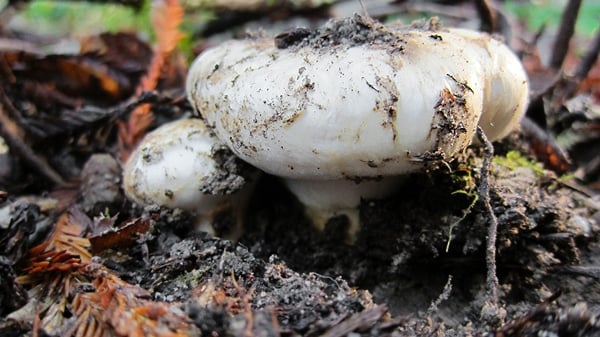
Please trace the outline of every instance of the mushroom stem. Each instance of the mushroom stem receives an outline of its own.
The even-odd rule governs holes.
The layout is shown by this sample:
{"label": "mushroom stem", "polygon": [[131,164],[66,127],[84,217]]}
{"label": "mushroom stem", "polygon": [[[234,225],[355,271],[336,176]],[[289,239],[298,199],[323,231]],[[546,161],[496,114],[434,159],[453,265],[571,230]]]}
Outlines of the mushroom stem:
{"label": "mushroom stem", "polygon": [[240,190],[229,195],[215,196],[205,199],[209,202],[204,202],[199,205],[197,209],[191,212],[194,217],[194,228],[198,231],[207,233],[212,236],[220,236],[226,239],[237,241],[242,235],[244,230],[243,226],[249,200],[251,194],[254,189],[254,179],[251,180]]}
{"label": "mushroom stem", "polygon": [[348,235],[348,241],[353,242],[360,228],[359,209],[360,201],[366,199],[381,199],[389,196],[395,192],[405,178],[401,176],[390,176],[377,179],[363,180],[353,180],[349,179],[331,180],[291,179],[283,179],[289,189],[305,207],[306,214],[318,230],[324,230],[326,223],[334,216],[343,215],[347,216],[349,222]]}

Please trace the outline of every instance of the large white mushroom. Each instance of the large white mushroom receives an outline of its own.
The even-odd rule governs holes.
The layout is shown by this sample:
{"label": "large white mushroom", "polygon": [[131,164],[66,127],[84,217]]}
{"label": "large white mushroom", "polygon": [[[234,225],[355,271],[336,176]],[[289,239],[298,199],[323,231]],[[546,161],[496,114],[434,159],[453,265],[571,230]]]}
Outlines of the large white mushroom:
{"label": "large white mushroom", "polygon": [[351,18],[334,21],[315,31],[300,29],[271,38],[258,38],[230,41],[202,53],[191,66],[187,81],[187,91],[190,101],[216,133],[240,158],[269,173],[283,178],[290,189],[306,207],[318,227],[334,214],[348,214],[353,225],[358,225],[357,207],[362,198],[382,198],[395,191],[400,175],[420,170],[430,164],[449,160],[470,145],[479,124],[490,140],[500,139],[516,127],[525,110],[528,96],[527,78],[519,60],[502,42],[486,34],[467,30],[441,28],[433,21],[407,27],[384,25],[357,15]]}
{"label": "large white mushroom", "polygon": [[186,210],[197,216],[196,226],[198,230],[235,239],[241,232],[241,223],[249,188],[248,179],[252,174],[251,169],[236,157],[231,152],[199,118],[177,120],[163,125],[147,134],[128,160],[124,168],[123,177],[123,187],[128,198],[141,205],[155,205]]}

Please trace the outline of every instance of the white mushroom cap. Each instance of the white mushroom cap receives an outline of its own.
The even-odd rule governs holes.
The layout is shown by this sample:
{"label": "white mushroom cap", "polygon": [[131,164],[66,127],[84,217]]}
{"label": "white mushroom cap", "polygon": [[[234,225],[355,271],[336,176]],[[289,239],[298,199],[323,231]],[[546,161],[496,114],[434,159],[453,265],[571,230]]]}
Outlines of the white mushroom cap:
{"label": "white mushroom cap", "polygon": [[199,229],[214,233],[212,226],[213,217],[230,209],[235,217],[241,216],[243,203],[238,204],[239,191],[244,187],[246,180],[242,173],[245,169],[216,136],[201,119],[181,119],[166,124],[147,134],[136,150],[132,153],[125,166],[123,174],[123,183],[125,192],[128,198],[141,205],[157,205],[172,208],[180,208],[197,214]]}
{"label": "white mushroom cap", "polygon": [[388,196],[399,183],[398,175],[420,170],[431,162],[448,161],[471,144],[479,124],[490,140],[500,139],[516,127],[525,111],[528,97],[527,77],[519,60],[503,43],[483,33],[457,29],[441,29],[432,21],[420,26],[401,27],[392,25],[385,26],[358,16],[335,21],[316,31],[299,30],[270,39],[264,38],[230,41],[204,52],[195,60],[188,74],[187,87],[188,98],[218,136],[242,159],[267,172],[284,178],[288,186],[306,206],[318,226],[323,224],[323,219],[336,214],[348,214],[354,228],[357,221],[356,208],[362,199]]}
{"label": "white mushroom cap", "polygon": [[[450,159],[470,144],[481,116],[484,130],[492,140],[504,135],[514,128],[525,110],[528,89],[526,76],[519,61],[505,45],[486,34],[461,30],[387,27],[383,26],[366,27],[360,16],[347,20],[334,22],[320,32],[286,48],[278,49],[273,39],[261,39],[230,41],[201,54],[194,63],[188,75],[187,90],[191,101],[217,133],[238,156],[265,171],[282,177],[308,179],[331,179],[396,175],[418,170],[430,159]],[[333,34],[344,29],[348,30],[347,37],[324,39],[324,32]]]}
{"label": "white mushroom cap", "polygon": [[506,136],[518,126],[527,108],[529,93],[528,81],[526,73],[520,61],[512,51],[500,41],[486,34],[470,30],[453,28],[451,32],[462,36],[473,43],[480,44],[486,73],[484,79],[484,103],[479,124],[485,132],[487,138],[492,141],[500,139]]}

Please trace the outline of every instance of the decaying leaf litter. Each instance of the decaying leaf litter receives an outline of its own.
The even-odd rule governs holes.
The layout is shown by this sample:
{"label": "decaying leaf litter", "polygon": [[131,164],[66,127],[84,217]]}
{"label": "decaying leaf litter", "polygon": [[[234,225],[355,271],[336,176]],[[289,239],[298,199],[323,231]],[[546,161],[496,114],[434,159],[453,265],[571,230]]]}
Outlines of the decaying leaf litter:
{"label": "decaying leaf litter", "polygon": [[[483,151],[474,147],[449,165],[410,177],[396,196],[385,200],[364,200],[360,206],[362,229],[353,245],[344,243],[346,218],[332,218],[321,233],[312,228],[297,200],[272,176],[259,179],[247,216],[246,231],[238,244],[194,232],[192,217],[181,211],[149,207],[142,209],[125,200],[120,189],[120,158],[143,131],[131,116],[142,119],[152,128],[191,112],[182,92],[186,66],[178,50],[169,50],[178,37],[176,19],[162,23],[160,17],[154,20],[157,36],[166,36],[167,44],[148,44],[131,33],[91,35],[83,51],[70,55],[46,54],[37,41],[2,27],[9,46],[2,48],[1,134],[10,151],[2,153],[1,280],[2,335],[259,335],[454,335],[532,336],[541,334],[594,335],[599,333],[598,237],[597,154],[593,153],[598,141],[597,78],[598,35],[586,47],[580,60],[554,60],[548,68],[535,57],[540,53],[525,29],[510,26],[531,40],[523,39],[521,50],[532,79],[533,103],[527,115],[535,122],[496,145],[486,190],[481,193]],[[249,17],[261,18],[263,13],[291,17],[296,7],[227,10],[197,34],[209,36],[224,21],[228,31]],[[492,209],[498,223],[494,267],[486,259],[486,245]],[[380,3],[367,8],[370,16],[383,20],[409,7]],[[494,30],[501,20],[485,4],[479,7],[484,28]],[[343,3],[301,10],[312,18],[340,12]],[[576,17],[577,1],[571,1],[558,35],[567,34],[569,18]],[[446,7],[465,16],[475,10],[469,3]],[[180,13],[179,3],[167,0],[163,12]],[[575,77],[561,75],[559,68],[574,63]],[[486,280],[492,267],[498,275],[499,289]],[[498,293],[498,306],[490,312],[491,289]],[[152,114],[131,111],[150,103]],[[219,38],[206,38],[198,48],[219,42]],[[572,158],[573,165],[564,176],[566,158]],[[140,79],[157,76],[159,80],[151,85]],[[557,42],[550,52],[569,49]],[[239,15],[242,10],[251,11],[253,15]],[[580,81],[585,91],[575,91]],[[489,208],[483,195],[489,193]]]}

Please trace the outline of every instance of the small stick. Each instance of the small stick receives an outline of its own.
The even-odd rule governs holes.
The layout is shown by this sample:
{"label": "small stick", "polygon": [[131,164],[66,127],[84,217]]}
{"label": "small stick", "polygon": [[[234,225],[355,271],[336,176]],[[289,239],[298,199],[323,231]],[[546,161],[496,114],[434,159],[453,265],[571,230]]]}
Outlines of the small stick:
{"label": "small stick", "polygon": [[498,31],[497,15],[496,14],[491,3],[491,0],[475,0],[475,6],[481,21],[480,26],[480,30],[489,33],[493,33]]}
{"label": "small stick", "polygon": [[574,76],[564,76],[560,78],[565,82],[560,97],[561,100],[566,100],[574,96],[578,88],[588,75],[588,74],[598,59],[600,51],[600,30],[599,30],[592,41],[590,46],[582,58],[575,71]]}
{"label": "small stick", "polygon": [[569,48],[569,43],[574,33],[575,27],[575,23],[577,19],[582,0],[570,0],[563,12],[558,36],[554,42],[553,51],[550,63],[550,67],[556,71],[561,68]]}
{"label": "small stick", "polygon": [[239,285],[236,280],[234,271],[231,271],[231,279],[233,284],[235,288],[238,293],[238,295],[242,300],[243,307],[246,320],[246,325],[244,330],[243,335],[249,337],[256,335],[253,333],[254,329],[254,316],[251,305],[250,306],[249,296],[248,292]]}
{"label": "small stick", "polygon": [[[120,118],[122,118],[137,107],[144,104],[154,104],[175,105],[185,101],[185,97],[183,93],[179,93],[174,96],[164,95],[157,91],[151,90],[153,91],[144,91],[139,95],[131,97],[126,101],[107,110],[102,109],[91,106],[83,107],[80,111],[80,113],[87,113],[89,108],[89,112],[99,114],[103,111],[106,111],[105,114],[109,119],[107,124],[112,124]],[[101,116],[99,117],[103,118],[105,117]]]}
{"label": "small stick", "polygon": [[486,137],[481,127],[477,126],[477,135],[484,147],[484,153],[483,162],[481,167],[479,191],[480,199],[489,215],[490,219],[486,249],[487,281],[489,302],[491,309],[497,312],[496,317],[501,319],[498,304],[498,297],[499,281],[496,272],[496,241],[497,237],[498,221],[491,206],[489,190],[489,176],[490,166],[494,151],[493,145]]}
{"label": "small stick", "polygon": [[6,114],[4,108],[6,107],[15,109],[6,96],[4,90],[0,88],[0,134],[5,140],[12,151],[17,154],[35,170],[37,171],[57,186],[66,186],[67,184],[63,178],[50,166],[46,160],[38,156],[23,140],[24,131]]}
{"label": "small stick", "polygon": [[366,6],[363,1],[364,0],[358,0],[359,3],[366,18],[369,22],[372,22],[373,20],[368,13]]}
{"label": "small stick", "polygon": [[598,30],[592,42],[590,48],[586,52],[582,58],[580,63],[577,68],[575,73],[575,77],[580,80],[582,80],[586,78],[589,72],[592,68],[598,59],[600,51],[600,30]]}
{"label": "small stick", "polygon": [[427,315],[430,316],[437,311],[439,306],[441,303],[449,298],[452,291],[452,275],[449,275],[446,283],[442,291],[436,300],[432,302],[430,306],[427,311]]}
{"label": "small stick", "polygon": [[581,84],[585,79],[597,60],[600,52],[600,31],[598,31],[593,39],[589,48],[585,53],[572,76],[566,75],[564,71],[560,72],[556,77],[557,81],[549,88],[553,91],[553,96],[547,116],[555,116],[560,113],[561,108],[565,101],[574,96]]}

